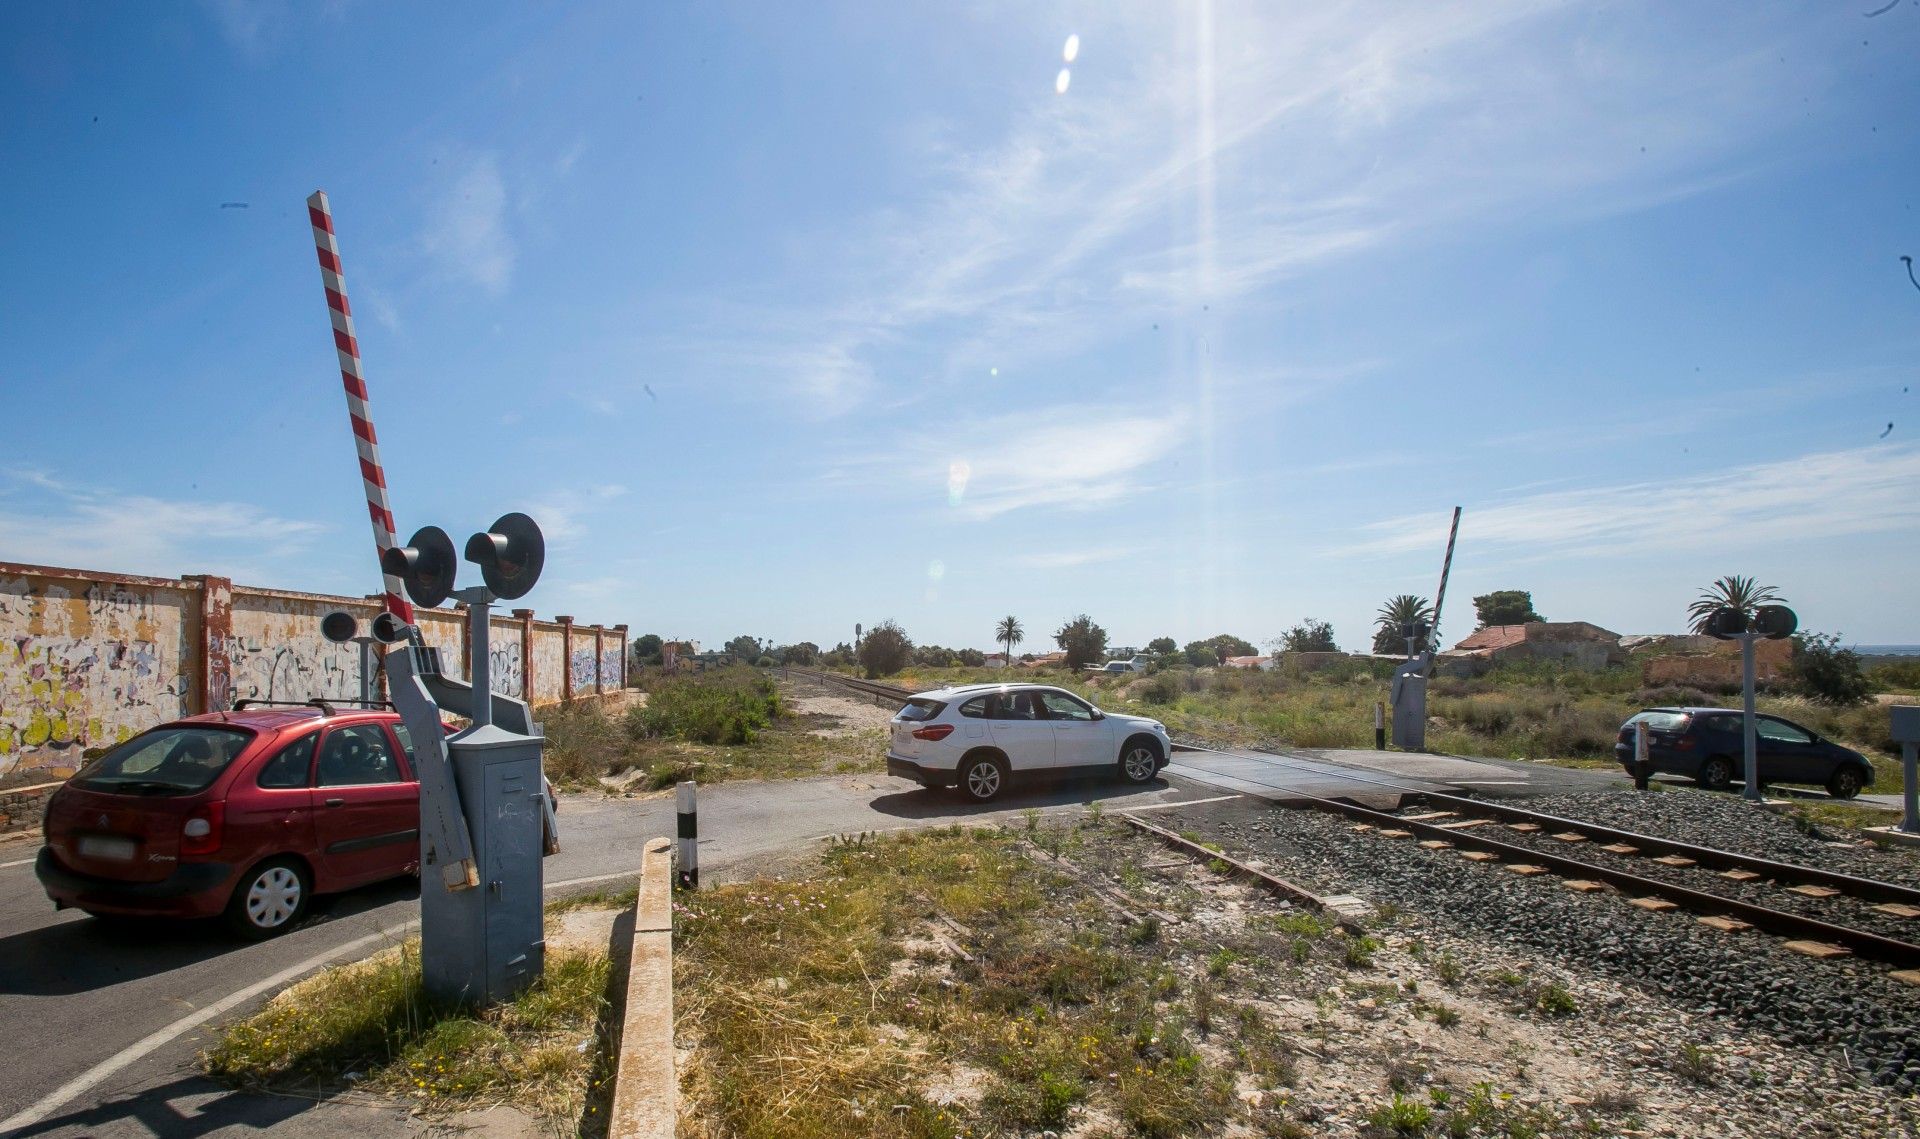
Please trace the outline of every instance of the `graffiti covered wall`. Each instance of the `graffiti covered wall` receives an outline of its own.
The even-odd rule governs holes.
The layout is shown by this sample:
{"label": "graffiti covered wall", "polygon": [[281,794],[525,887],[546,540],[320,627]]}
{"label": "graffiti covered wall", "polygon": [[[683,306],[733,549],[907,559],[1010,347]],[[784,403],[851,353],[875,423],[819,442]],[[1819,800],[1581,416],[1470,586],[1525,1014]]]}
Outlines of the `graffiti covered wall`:
{"label": "graffiti covered wall", "polygon": [[0,774],[24,763],[63,777],[83,763],[83,751],[124,741],[154,722],[177,717],[189,709],[190,690],[181,666],[199,623],[197,598],[183,583],[123,576],[93,579],[60,571],[38,574],[9,565],[0,569]]}
{"label": "graffiti covered wall", "polygon": [[[345,608],[366,627],[379,610],[376,600],[247,587],[217,577],[151,578],[0,563],[0,775],[27,769],[62,778],[82,764],[87,750],[109,747],[161,722],[245,699],[357,699],[360,691],[360,646],[328,642],[318,631],[321,616]],[[569,654],[567,627],[520,610],[509,616],[496,613],[490,627],[492,688],[540,706],[623,686],[626,626],[602,629],[597,657],[593,627],[573,626]],[[439,649],[448,672],[467,674],[466,613],[454,610],[420,610],[416,614],[424,643]]]}

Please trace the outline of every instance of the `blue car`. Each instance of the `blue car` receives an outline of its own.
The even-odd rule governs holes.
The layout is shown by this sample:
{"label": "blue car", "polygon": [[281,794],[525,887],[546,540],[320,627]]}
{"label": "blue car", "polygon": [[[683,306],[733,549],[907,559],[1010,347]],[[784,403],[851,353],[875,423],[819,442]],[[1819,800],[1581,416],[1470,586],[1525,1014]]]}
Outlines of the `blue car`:
{"label": "blue car", "polygon": [[[1744,782],[1743,712],[1733,709],[1688,707],[1647,709],[1632,716],[1622,726],[1615,747],[1616,758],[1631,776],[1634,772],[1636,726],[1643,722],[1649,726],[1649,756],[1655,772],[1692,777],[1705,788],[1722,789],[1737,781]],[[1823,738],[1811,730],[1778,716],[1756,715],[1759,783],[1789,783],[1822,785],[1834,799],[1850,799],[1874,781],[1873,767],[1861,753]]]}

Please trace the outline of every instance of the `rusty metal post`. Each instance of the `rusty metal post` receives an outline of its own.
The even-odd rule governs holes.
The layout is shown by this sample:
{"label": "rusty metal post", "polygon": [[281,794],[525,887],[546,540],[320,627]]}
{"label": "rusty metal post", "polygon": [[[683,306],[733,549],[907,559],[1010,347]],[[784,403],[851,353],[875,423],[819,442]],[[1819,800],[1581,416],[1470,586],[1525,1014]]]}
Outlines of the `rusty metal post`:
{"label": "rusty metal post", "polygon": [[534,609],[512,609],[512,615],[520,621],[520,633],[522,668],[522,687],[521,698],[531,706],[533,702],[536,689],[534,677]]}

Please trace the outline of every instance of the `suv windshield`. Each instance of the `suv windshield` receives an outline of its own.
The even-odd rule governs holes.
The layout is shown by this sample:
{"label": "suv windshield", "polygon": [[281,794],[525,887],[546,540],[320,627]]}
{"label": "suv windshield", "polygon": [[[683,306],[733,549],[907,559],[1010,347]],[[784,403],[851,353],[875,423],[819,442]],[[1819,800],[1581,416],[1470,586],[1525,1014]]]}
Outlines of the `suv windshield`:
{"label": "suv windshield", "polygon": [[196,725],[154,729],[121,745],[82,769],[71,782],[80,789],[111,793],[147,795],[176,795],[199,791],[210,785],[252,739],[252,733],[236,727]]}

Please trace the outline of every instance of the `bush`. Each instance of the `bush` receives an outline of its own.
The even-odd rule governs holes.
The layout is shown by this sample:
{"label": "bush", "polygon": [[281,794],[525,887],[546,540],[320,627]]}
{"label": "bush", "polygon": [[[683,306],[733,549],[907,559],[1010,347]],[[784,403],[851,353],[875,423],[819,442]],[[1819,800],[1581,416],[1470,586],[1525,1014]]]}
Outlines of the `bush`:
{"label": "bush", "polygon": [[1138,697],[1148,704],[1161,705],[1169,705],[1175,703],[1182,694],[1184,686],[1181,677],[1178,673],[1162,671],[1152,676],[1138,687]]}
{"label": "bush", "polygon": [[1838,635],[1807,633],[1794,636],[1792,675],[1798,690],[1812,700],[1837,707],[1851,706],[1865,702],[1873,690],[1862,670],[1859,655],[1852,650],[1840,647]]}
{"label": "bush", "polygon": [[678,738],[701,743],[728,745],[749,743],[781,713],[779,691],[771,679],[743,668],[730,668],[694,676],[669,680],[653,688],[646,705],[630,713],[630,725],[646,735]]}
{"label": "bush", "polygon": [[870,680],[897,673],[911,662],[914,646],[902,628],[893,619],[888,619],[867,632],[861,642],[857,653],[859,662]]}
{"label": "bush", "polygon": [[574,786],[591,782],[618,766],[627,742],[618,724],[605,715],[598,701],[584,701],[544,710],[538,719],[544,734],[543,768],[549,778],[562,786]]}

